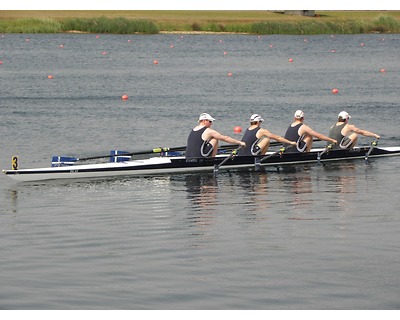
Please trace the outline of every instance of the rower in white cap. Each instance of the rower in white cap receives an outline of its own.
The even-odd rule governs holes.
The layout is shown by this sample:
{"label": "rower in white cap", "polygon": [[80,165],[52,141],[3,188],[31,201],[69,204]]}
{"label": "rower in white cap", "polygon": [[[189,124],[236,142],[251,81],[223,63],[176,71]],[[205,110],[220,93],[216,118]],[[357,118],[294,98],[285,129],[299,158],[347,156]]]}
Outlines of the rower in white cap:
{"label": "rower in white cap", "polygon": [[213,157],[217,154],[218,148],[218,141],[221,140],[231,144],[237,144],[245,147],[245,142],[240,141],[232,138],[228,136],[220,134],[219,132],[210,128],[212,123],[216,120],[207,113],[202,113],[199,117],[199,124],[194,128],[193,128],[188,137],[186,150],[185,155],[186,158],[196,158]]}
{"label": "rower in white cap", "polygon": [[292,141],[296,141],[296,145],[294,148],[290,145],[285,145],[287,152],[308,152],[311,150],[314,137],[321,140],[327,141],[331,143],[336,144],[337,140],[334,139],[317,132],[310,128],[308,125],[304,124],[304,112],[300,110],[297,110],[294,115],[294,120],[288,128],[285,135],[285,138]]}
{"label": "rower in white cap", "polygon": [[241,140],[246,143],[246,147],[242,148],[237,152],[239,156],[265,155],[268,150],[270,143],[271,139],[282,143],[286,143],[289,145],[293,145],[297,144],[293,141],[290,141],[278,135],[276,135],[267,130],[268,129],[261,128],[261,125],[264,121],[259,114],[253,114],[250,118],[250,126],[246,130]]}
{"label": "rower in white cap", "polygon": [[358,139],[358,135],[360,134],[364,136],[373,137],[379,140],[380,136],[372,132],[365,130],[359,128],[352,124],[348,123],[351,116],[345,111],[341,111],[338,115],[337,123],[330,128],[329,137],[337,140],[338,144],[333,149],[352,149],[355,145]]}

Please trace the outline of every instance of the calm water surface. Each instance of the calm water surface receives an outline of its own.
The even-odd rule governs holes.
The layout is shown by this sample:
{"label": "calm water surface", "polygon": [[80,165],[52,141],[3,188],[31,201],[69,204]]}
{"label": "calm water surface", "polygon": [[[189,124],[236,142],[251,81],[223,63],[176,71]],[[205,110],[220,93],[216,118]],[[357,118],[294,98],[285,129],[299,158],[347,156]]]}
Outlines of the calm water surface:
{"label": "calm water surface", "polygon": [[[0,175],[0,284],[0,309],[400,309],[400,277],[399,158],[374,159],[367,165],[362,161],[304,166],[277,171],[272,168],[264,172],[229,172],[221,169],[217,179],[210,173],[67,182],[17,183]],[[399,146],[400,134],[398,123],[400,80],[400,35],[317,36],[305,37],[292,36],[186,35],[123,36],[89,35],[6,35],[0,37],[0,151],[0,168],[10,168],[12,156],[17,154],[22,168],[48,166],[52,155],[90,156],[107,153],[112,149],[139,150],[162,146],[182,146],[201,112],[208,112],[216,118],[215,129],[234,137],[233,126],[245,127],[251,113],[259,113],[267,120],[263,126],[282,136],[296,109],[305,110],[307,123],[321,133],[326,133],[340,111],[347,109],[356,125],[382,135],[380,146]],[[370,144],[370,138],[361,137],[360,144]],[[130,95],[128,101],[121,101],[122,94]],[[332,88],[339,88],[339,95],[331,94]]]}

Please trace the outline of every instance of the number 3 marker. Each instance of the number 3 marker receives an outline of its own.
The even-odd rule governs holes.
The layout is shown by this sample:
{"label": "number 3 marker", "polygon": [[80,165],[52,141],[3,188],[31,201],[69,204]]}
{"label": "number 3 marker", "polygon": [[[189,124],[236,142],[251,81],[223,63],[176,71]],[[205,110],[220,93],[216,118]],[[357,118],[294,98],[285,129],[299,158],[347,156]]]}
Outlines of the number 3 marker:
{"label": "number 3 marker", "polygon": [[16,156],[12,157],[12,170],[18,170],[18,158],[19,157]]}

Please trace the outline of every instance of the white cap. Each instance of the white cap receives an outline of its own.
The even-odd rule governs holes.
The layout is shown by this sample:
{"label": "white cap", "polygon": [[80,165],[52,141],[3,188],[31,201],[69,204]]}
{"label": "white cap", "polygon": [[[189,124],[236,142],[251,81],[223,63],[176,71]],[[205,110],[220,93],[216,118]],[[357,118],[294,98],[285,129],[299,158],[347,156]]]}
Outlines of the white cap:
{"label": "white cap", "polygon": [[264,122],[264,118],[263,120],[259,114],[253,114],[250,118],[250,122]]}
{"label": "white cap", "polygon": [[211,117],[212,116],[207,113],[202,113],[199,117],[199,121],[205,120],[214,121],[215,121],[215,119]]}
{"label": "white cap", "polygon": [[304,118],[304,112],[301,110],[297,110],[294,115],[294,118],[299,119]]}
{"label": "white cap", "polygon": [[338,118],[346,119],[350,119],[351,117],[346,111],[342,111],[338,114]]}

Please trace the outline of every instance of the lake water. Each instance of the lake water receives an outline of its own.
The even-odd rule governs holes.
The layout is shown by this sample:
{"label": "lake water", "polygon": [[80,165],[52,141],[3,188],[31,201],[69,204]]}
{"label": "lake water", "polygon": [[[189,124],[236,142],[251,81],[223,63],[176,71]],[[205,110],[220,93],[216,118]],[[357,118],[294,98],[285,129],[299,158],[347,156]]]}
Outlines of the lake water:
{"label": "lake water", "polygon": [[[253,172],[228,172],[221,169],[217,178],[207,173],[68,182],[16,183],[2,174],[0,178],[0,284],[0,309],[370,309],[400,309],[400,242],[399,157],[373,159],[368,165],[362,161],[302,166],[281,171]],[[2,169],[11,167],[11,156],[18,155],[20,168],[48,166],[53,155],[92,156],[117,148],[130,151],[185,145],[187,136],[201,112],[208,112],[218,120],[212,126],[222,133],[240,138],[232,132],[235,125],[246,127],[251,113],[260,113],[266,121],[263,126],[282,136],[297,109],[305,111],[307,124],[325,135],[341,110],[348,110],[355,125],[382,135],[380,146],[399,146],[400,35],[251,36],[247,35],[49,35],[0,34],[0,163]],[[361,137],[359,144],[369,145],[371,138]],[[123,94],[130,96],[127,101],[120,100]],[[339,88],[339,94],[331,94],[333,88]]]}

